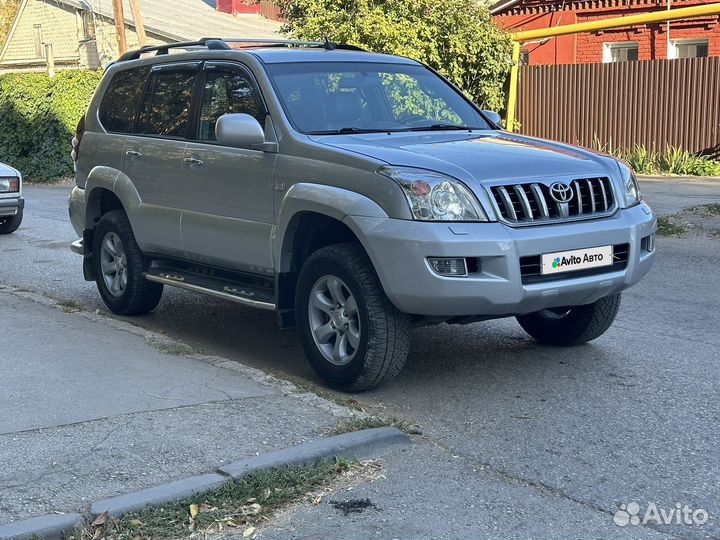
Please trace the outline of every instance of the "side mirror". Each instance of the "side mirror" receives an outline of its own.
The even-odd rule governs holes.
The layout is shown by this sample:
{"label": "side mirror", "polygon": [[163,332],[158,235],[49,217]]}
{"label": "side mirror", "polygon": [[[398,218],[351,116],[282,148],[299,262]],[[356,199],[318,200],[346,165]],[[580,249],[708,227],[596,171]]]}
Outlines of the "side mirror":
{"label": "side mirror", "polygon": [[250,148],[254,146],[261,145],[265,142],[264,130],[258,121],[253,117],[244,113],[222,115],[217,121],[215,131],[217,142],[222,145],[230,147],[241,148]]}
{"label": "side mirror", "polygon": [[483,113],[493,122],[497,125],[501,125],[502,121],[501,115],[497,113],[498,112],[488,110],[484,110]]}

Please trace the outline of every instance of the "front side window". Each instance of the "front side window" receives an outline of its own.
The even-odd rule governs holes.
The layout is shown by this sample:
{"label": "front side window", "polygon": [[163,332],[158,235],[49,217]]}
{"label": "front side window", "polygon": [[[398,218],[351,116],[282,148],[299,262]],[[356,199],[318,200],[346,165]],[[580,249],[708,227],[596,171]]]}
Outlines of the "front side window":
{"label": "front side window", "polygon": [[196,70],[161,70],[152,74],[136,133],[162,136],[183,138],[187,135],[190,111],[194,84],[197,72]]}
{"label": "front side window", "polygon": [[132,133],[133,127],[142,95],[144,86],[149,72],[149,68],[136,68],[118,72],[114,75],[104,95],[99,108],[99,117],[103,126],[108,132],[117,133]]}
{"label": "front side window", "polygon": [[225,114],[243,113],[251,115],[262,124],[264,123],[264,114],[259,95],[248,77],[242,71],[228,70],[219,70],[217,71],[208,71],[204,88],[199,130],[199,140],[206,141],[216,141],[215,130],[218,119]]}
{"label": "front side window", "polygon": [[345,62],[317,62],[319,63],[272,64],[267,67],[290,120],[299,131],[309,134],[322,134],[385,131],[417,131],[441,129],[492,129],[479,112],[460,94],[430,70],[421,65]]}

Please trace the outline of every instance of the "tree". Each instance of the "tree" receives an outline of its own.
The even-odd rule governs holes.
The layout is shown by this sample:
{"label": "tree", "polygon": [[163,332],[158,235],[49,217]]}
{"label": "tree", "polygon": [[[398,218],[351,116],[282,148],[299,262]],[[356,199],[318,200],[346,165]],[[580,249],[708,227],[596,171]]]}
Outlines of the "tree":
{"label": "tree", "polygon": [[0,0],[0,49],[1,49],[5,41],[7,34],[14,19],[19,5],[19,0]]}
{"label": "tree", "polygon": [[372,51],[405,56],[424,62],[441,73],[464,91],[481,107],[500,111],[504,105],[504,86],[511,62],[511,43],[506,33],[494,26],[487,7],[474,0],[444,0],[440,2],[429,0],[280,0],[279,4],[284,17],[289,20],[283,31],[295,39],[323,41],[326,37],[331,41],[359,46]]}

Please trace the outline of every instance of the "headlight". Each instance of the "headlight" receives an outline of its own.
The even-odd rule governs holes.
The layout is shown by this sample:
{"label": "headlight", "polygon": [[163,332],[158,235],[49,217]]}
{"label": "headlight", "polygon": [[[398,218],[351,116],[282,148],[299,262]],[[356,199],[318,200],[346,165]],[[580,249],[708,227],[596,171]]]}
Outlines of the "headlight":
{"label": "headlight", "polygon": [[0,193],[15,193],[19,192],[19,178],[13,177],[0,177]]}
{"label": "headlight", "polygon": [[618,165],[620,169],[626,201],[626,207],[631,207],[637,205],[642,199],[638,183],[634,173],[629,165],[623,162],[618,161]]}
{"label": "headlight", "polygon": [[393,179],[400,185],[406,197],[415,220],[430,221],[488,221],[487,216],[470,190],[458,180],[440,173],[428,170],[405,167],[382,167],[377,171],[383,175]]}

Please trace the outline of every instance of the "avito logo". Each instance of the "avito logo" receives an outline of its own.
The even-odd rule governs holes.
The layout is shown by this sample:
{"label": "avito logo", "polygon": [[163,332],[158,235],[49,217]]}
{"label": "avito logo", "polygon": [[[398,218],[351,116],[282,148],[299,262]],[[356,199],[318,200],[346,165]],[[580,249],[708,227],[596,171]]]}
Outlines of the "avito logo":
{"label": "avito logo", "polygon": [[585,253],[583,257],[573,255],[565,257],[559,257],[555,258],[552,264],[552,268],[556,268],[587,263],[601,263],[604,259],[604,255],[599,253],[593,254]]}

